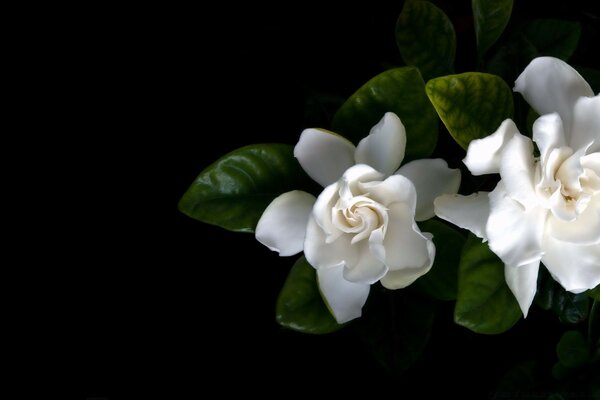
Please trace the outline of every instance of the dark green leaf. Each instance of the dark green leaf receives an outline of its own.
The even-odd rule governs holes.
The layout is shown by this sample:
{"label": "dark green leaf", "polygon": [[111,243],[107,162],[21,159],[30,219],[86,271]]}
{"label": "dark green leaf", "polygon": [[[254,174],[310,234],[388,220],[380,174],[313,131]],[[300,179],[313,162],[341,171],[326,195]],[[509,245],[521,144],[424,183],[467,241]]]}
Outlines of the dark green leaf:
{"label": "dark green leaf", "polygon": [[585,293],[575,294],[570,293],[563,290],[554,300],[553,309],[559,317],[559,320],[564,323],[569,323],[576,324],[586,319],[588,314],[589,300]]}
{"label": "dark green leaf", "polygon": [[421,1],[407,0],[397,22],[396,29],[396,40],[402,57],[406,64],[418,67],[425,80],[435,77],[452,73],[456,47],[456,41],[454,29],[451,22],[443,11],[427,1]]}
{"label": "dark green leaf", "polygon": [[430,80],[426,86],[426,92],[442,120],[457,143],[466,149],[471,140],[482,138],[494,132],[500,125],[503,120],[513,116],[513,102],[512,91],[500,77],[491,74],[470,72],[457,75],[451,75]]}
{"label": "dark green leaf", "polygon": [[464,247],[459,267],[458,293],[454,316],[455,322],[478,333],[493,334],[501,333],[509,329],[518,321],[522,314],[516,299],[506,284],[504,274],[504,266],[501,260],[491,251],[486,243],[482,243],[480,239],[471,234]]}
{"label": "dark green leaf", "polygon": [[563,380],[569,376],[572,371],[572,369],[566,366],[560,362],[556,362],[553,366],[551,372],[553,377],[558,380]]}
{"label": "dark green leaf", "polygon": [[380,364],[393,376],[397,376],[407,369],[418,360],[428,341],[433,323],[435,310],[435,305],[432,299],[417,295],[406,290],[389,291],[383,289],[379,295],[371,296],[362,316],[355,325],[359,334]]}
{"label": "dark green leaf", "polygon": [[581,32],[581,26],[579,22],[550,19],[535,19],[528,23],[524,29],[524,33],[527,38],[537,50],[538,56],[553,56],[564,60],[568,60],[576,50],[579,40]]}
{"label": "dark green leaf", "polygon": [[569,368],[575,368],[581,366],[587,362],[589,358],[588,347],[586,340],[582,334],[578,331],[566,331],[557,344],[556,351],[560,363]]}
{"label": "dark green leaf", "polygon": [[472,0],[472,6],[474,18],[475,29],[478,53],[481,59],[485,53],[496,41],[500,37],[506,26],[510,18],[513,5],[513,0]]}
{"label": "dark green leaf", "polygon": [[315,334],[320,334],[329,333],[337,330],[344,326],[337,323],[328,308],[321,296],[317,280],[315,269],[302,256],[294,265],[290,271],[278,298],[276,308],[276,319],[279,324],[285,327],[301,332]]}
{"label": "dark green leaf", "polygon": [[587,292],[588,296],[592,298],[597,301],[600,301],[600,285],[599,285],[595,287],[595,288],[588,291]]}
{"label": "dark green leaf", "polygon": [[436,255],[434,263],[431,270],[415,282],[418,287],[431,296],[440,300],[455,300],[457,292],[458,268],[460,257],[466,238],[457,231],[446,224],[435,220],[428,220],[418,224],[423,232],[429,232],[434,235],[433,240],[436,247]]}
{"label": "dark green leaf", "polygon": [[486,68],[488,72],[497,75],[501,77],[512,87],[516,79],[524,69],[537,55],[537,50],[521,32],[514,35],[494,52],[490,58]]}
{"label": "dark green leaf", "polygon": [[542,308],[546,310],[552,309],[563,323],[577,323],[583,320],[587,317],[588,313],[589,300],[585,292],[580,294],[575,294],[565,291],[559,283],[554,280],[545,268],[540,268],[538,276],[538,285],[535,299],[535,303]]}
{"label": "dark green leaf", "polygon": [[179,210],[191,217],[203,222],[220,226],[233,231],[252,232],[264,210],[273,199],[280,194],[300,187],[304,174],[294,157],[292,146],[281,144],[257,144],[238,149],[226,155],[202,171],[179,202]]}
{"label": "dark green leaf", "polygon": [[337,112],[333,121],[333,130],[356,143],[369,134],[370,129],[381,119],[386,112],[394,112],[400,118],[406,129],[407,138],[406,155],[407,159],[423,158],[431,155],[436,144],[438,126],[436,114],[425,93],[424,83],[417,69],[413,67],[404,67],[386,71],[372,78],[348,99]]}

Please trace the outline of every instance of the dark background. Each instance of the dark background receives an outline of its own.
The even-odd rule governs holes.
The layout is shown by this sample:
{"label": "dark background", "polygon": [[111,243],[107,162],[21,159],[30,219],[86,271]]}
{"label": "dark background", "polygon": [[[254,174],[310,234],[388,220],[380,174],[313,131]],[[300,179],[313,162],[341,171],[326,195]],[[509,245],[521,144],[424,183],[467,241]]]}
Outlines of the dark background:
{"label": "dark background", "polygon": [[[305,105],[318,94],[344,99],[374,75],[401,62],[394,40],[394,24],[403,4],[374,1],[354,6],[344,2],[323,3],[299,1],[272,5],[219,3],[204,7],[102,5],[51,11],[59,17],[49,27],[50,37],[40,37],[49,54],[41,60],[48,66],[49,90],[44,98],[52,128],[44,143],[43,189],[37,190],[36,236],[45,244],[34,251],[37,262],[27,269],[24,296],[32,305],[26,314],[23,368],[36,371],[38,389],[67,398],[196,398],[215,388],[224,395],[239,392],[285,395],[301,391],[345,394],[360,390],[436,393],[488,396],[504,372],[516,362],[539,356],[550,365],[560,332],[554,317],[536,309],[508,333],[497,336],[476,335],[452,323],[452,304],[441,305],[429,345],[421,361],[405,376],[393,380],[372,358],[352,329],[325,336],[309,336],[282,329],[273,319],[276,297],[295,258],[281,258],[256,242],[252,235],[236,234],[189,219],[177,211],[177,202],[197,174],[220,156],[243,145],[264,142],[295,143],[303,128],[326,125],[330,115]],[[439,1],[440,7],[451,17],[458,35],[457,72],[475,69],[474,38],[469,1]],[[521,18],[549,16],[581,20],[592,26],[594,12],[582,2],[517,1],[515,12]],[[584,30],[576,61],[591,67],[590,50],[597,48],[597,31]],[[455,146],[444,138],[441,146]]]}

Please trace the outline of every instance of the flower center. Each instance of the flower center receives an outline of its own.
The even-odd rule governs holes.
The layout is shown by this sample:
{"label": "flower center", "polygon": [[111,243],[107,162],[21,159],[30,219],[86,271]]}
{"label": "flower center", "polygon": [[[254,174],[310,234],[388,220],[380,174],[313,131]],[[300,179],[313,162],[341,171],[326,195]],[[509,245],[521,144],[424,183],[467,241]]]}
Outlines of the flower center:
{"label": "flower center", "polygon": [[335,227],[342,232],[355,234],[352,243],[368,238],[373,230],[377,229],[385,225],[387,217],[387,209],[376,201],[364,196],[356,196],[344,205],[341,199],[338,201],[332,211],[332,221]]}

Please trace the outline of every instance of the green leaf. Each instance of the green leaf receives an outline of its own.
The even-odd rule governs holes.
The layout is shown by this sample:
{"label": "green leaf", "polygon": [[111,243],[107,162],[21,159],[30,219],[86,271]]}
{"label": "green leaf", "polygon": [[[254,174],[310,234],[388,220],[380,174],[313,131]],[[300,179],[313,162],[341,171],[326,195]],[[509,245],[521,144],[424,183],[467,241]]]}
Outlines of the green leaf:
{"label": "green leaf", "polygon": [[563,380],[569,376],[572,372],[572,369],[566,366],[560,362],[556,362],[553,366],[551,372],[553,377],[558,380]]}
{"label": "green leaf", "polygon": [[455,32],[451,22],[443,11],[427,1],[419,1],[407,0],[397,22],[396,29],[396,41],[402,57],[406,64],[418,67],[425,80],[435,77],[452,73],[456,47],[456,41]]}
{"label": "green leaf", "polygon": [[588,296],[592,298],[597,301],[600,301],[600,284],[593,289],[587,291]]}
{"label": "green leaf", "polygon": [[238,149],[224,156],[201,172],[179,202],[179,210],[189,216],[202,222],[217,225],[232,231],[253,232],[261,215],[270,202],[281,193],[300,188],[302,180],[307,178],[294,158],[292,146],[281,144],[257,144]]}
{"label": "green leaf", "polygon": [[477,333],[492,334],[502,333],[510,328],[518,321],[522,314],[516,299],[506,284],[504,274],[504,266],[501,260],[491,251],[486,243],[482,243],[480,239],[470,234],[464,247],[459,267],[458,288],[458,293],[454,316],[455,322]]}
{"label": "green leaf", "polygon": [[290,271],[278,298],[276,306],[276,320],[282,326],[305,333],[322,334],[333,332],[344,326],[337,323],[321,296],[319,288],[315,269],[302,256],[294,265]]}
{"label": "green leaf", "polygon": [[537,291],[535,298],[535,303],[542,308],[546,310],[553,310],[559,318],[562,323],[576,323],[580,322],[586,318],[588,314],[589,299],[586,292],[579,294],[575,294],[565,291],[563,287],[551,277],[546,268],[540,268],[538,275]]}
{"label": "green leaf", "polygon": [[577,294],[573,294],[562,290],[559,295],[554,298],[553,309],[557,314],[561,322],[575,324],[580,322],[586,319],[588,315],[589,305],[589,299],[585,293]]}
{"label": "green leaf", "polygon": [[500,125],[503,120],[513,116],[513,102],[512,91],[500,77],[491,74],[471,72],[432,79],[426,84],[426,92],[443,122],[457,143],[466,149],[471,140],[482,138],[494,132]]}
{"label": "green leaf", "polygon": [[581,366],[587,362],[589,358],[587,342],[583,335],[578,331],[573,330],[565,332],[557,344],[556,351],[560,363],[569,368],[575,368]]}
{"label": "green leaf", "polygon": [[516,78],[521,74],[524,69],[537,55],[537,50],[522,33],[517,33],[511,37],[508,41],[498,48],[491,56],[487,64],[486,70],[490,73],[500,76],[511,85],[515,82]]}
{"label": "green leaf", "polygon": [[581,32],[581,26],[579,22],[550,19],[534,19],[525,26],[524,33],[527,38],[537,50],[538,56],[551,56],[566,60],[570,58],[577,48]]}
{"label": "green leaf", "polygon": [[481,59],[485,53],[499,38],[507,25],[511,15],[513,4],[513,0],[472,0],[472,5],[477,45],[479,58]]}
{"label": "green leaf", "polygon": [[392,375],[396,377],[406,370],[417,361],[425,348],[430,336],[435,313],[435,302],[431,299],[406,290],[390,291],[381,288],[382,292],[372,295],[363,310],[363,315],[355,325],[358,333],[379,363]]}
{"label": "green leaf", "polygon": [[406,159],[413,159],[427,157],[432,153],[437,141],[438,122],[436,114],[425,93],[424,83],[418,70],[413,67],[404,67],[389,70],[377,75],[366,83],[345,102],[335,115],[333,121],[333,130],[356,143],[369,134],[370,130],[383,116],[387,112],[394,112],[400,118],[406,129],[407,138]]}
{"label": "green leaf", "polygon": [[441,300],[455,300],[457,295],[458,267],[462,250],[466,240],[464,236],[457,231],[446,224],[435,220],[428,220],[418,224],[423,232],[428,232],[433,234],[433,241],[436,247],[436,255],[434,263],[431,270],[415,282],[416,286],[426,293],[435,298]]}

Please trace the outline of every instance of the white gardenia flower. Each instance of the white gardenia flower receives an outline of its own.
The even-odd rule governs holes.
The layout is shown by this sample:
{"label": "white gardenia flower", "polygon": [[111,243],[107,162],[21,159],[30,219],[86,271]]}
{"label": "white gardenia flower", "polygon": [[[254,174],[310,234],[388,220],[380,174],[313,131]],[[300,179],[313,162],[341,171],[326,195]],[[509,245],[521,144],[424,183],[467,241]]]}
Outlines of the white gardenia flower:
{"label": "white gardenia flower", "polygon": [[600,96],[594,94],[587,82],[572,68],[561,60],[550,57],[539,57],[530,63],[516,81],[514,90],[521,93],[531,106],[541,115],[533,124],[533,138],[539,150],[539,157],[534,157],[533,141],[519,133],[513,121],[509,119],[504,121],[495,133],[485,138],[471,142],[464,162],[474,175],[500,173],[501,180],[491,193],[482,192],[468,196],[443,196],[435,200],[435,209],[438,216],[467,229],[489,242],[490,249],[499,256],[505,265],[505,277],[525,316],[534,298],[540,261],[567,291],[579,293],[600,285]]}
{"label": "white gardenia flower", "polygon": [[435,248],[430,234],[421,232],[415,222],[433,217],[433,199],[442,193],[456,193],[460,184],[460,171],[449,169],[445,161],[440,159],[424,159],[410,162],[398,169],[404,157],[406,138],[405,127],[394,113],[386,113],[382,119],[357,146],[338,135],[321,129],[308,129],[303,132],[293,153],[308,175],[325,187],[317,199],[310,194],[300,191],[287,192],[274,199],[264,212],[256,227],[256,239],[284,257],[304,251],[308,262],[316,268],[320,289],[338,323],[343,323],[358,317],[370,291],[370,285],[380,280],[385,287],[394,289],[406,287],[428,271],[434,262]]}

